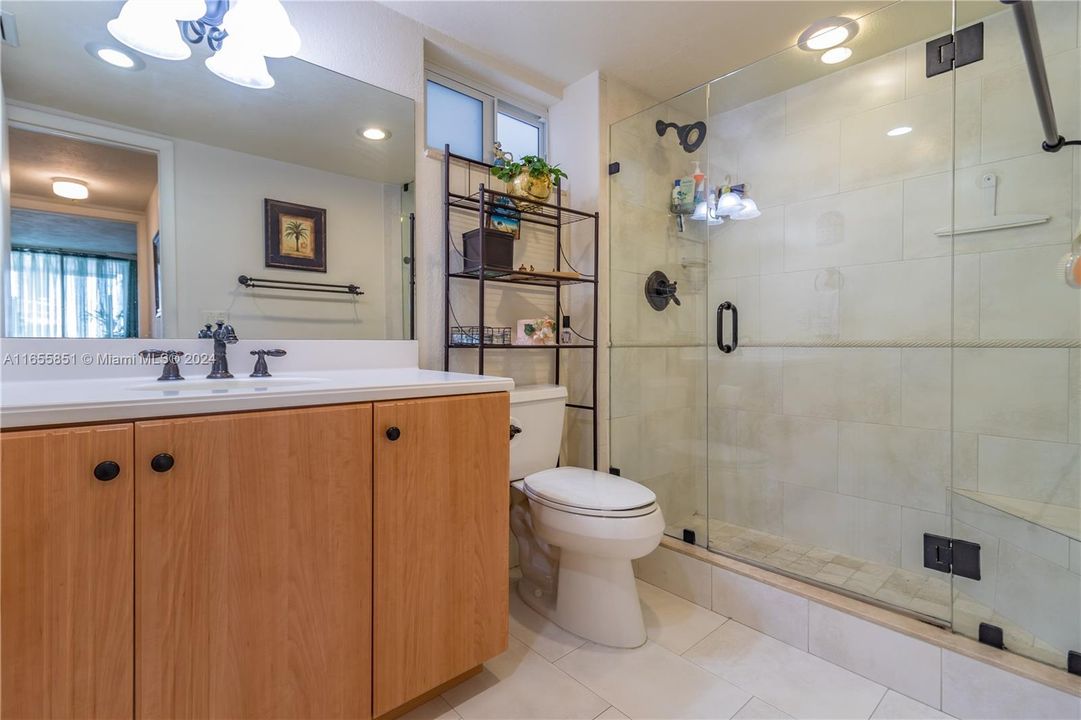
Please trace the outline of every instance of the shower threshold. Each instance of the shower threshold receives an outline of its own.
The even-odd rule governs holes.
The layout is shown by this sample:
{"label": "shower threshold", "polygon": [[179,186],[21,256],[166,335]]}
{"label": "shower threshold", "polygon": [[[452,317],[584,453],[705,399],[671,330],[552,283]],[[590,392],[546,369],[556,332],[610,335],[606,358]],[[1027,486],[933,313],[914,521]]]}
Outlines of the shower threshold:
{"label": "shower threshold", "polygon": [[976,638],[981,621],[1002,627],[1007,648],[1014,652],[1053,666],[1064,668],[1066,654],[969,595],[954,589],[951,609],[951,586],[947,575],[925,573],[874,562],[714,519],[708,520],[697,513],[681,523],[669,524],[668,534],[679,537],[683,528],[693,529],[698,537],[709,537],[708,550],[852,595],[917,617],[923,620],[950,627],[957,633]]}

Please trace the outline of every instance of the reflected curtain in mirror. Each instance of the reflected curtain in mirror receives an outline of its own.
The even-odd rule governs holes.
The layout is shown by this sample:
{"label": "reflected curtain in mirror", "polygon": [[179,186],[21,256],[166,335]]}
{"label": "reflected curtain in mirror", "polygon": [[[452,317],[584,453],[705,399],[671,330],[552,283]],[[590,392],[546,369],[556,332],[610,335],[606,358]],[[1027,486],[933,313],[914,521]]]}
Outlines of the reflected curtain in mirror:
{"label": "reflected curtain in mirror", "polygon": [[138,336],[137,324],[135,262],[130,259],[18,248],[13,248],[11,255],[11,301],[9,305],[8,329],[10,336],[37,337],[119,338]]}

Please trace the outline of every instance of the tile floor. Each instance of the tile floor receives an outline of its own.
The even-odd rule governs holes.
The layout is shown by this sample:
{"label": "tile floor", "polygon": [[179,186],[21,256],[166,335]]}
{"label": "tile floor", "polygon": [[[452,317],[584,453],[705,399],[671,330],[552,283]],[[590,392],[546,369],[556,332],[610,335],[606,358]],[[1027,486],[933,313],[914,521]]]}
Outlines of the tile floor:
{"label": "tile floor", "polygon": [[592,644],[559,628],[527,607],[518,597],[512,577],[510,592],[510,648],[486,664],[484,671],[404,716],[412,720],[452,719],[527,720],[630,718],[641,720],[676,718],[726,719],[731,718],[867,718],[886,719],[945,718],[949,716],[847,670],[639,580],[639,590],[650,639],[642,648],[618,650]]}
{"label": "tile floor", "polygon": [[[739,557],[760,562],[908,610],[952,623],[956,632],[976,638],[980,622],[990,622],[1003,628],[1007,647],[1020,654],[1059,667],[1064,667],[1064,653],[970,596],[954,590],[954,604],[950,607],[951,586],[947,580],[888,565],[873,562],[796,542],[786,538],[711,519],[708,534],[711,548]],[[700,536],[705,534],[706,518],[695,515],[677,526],[694,529]]]}

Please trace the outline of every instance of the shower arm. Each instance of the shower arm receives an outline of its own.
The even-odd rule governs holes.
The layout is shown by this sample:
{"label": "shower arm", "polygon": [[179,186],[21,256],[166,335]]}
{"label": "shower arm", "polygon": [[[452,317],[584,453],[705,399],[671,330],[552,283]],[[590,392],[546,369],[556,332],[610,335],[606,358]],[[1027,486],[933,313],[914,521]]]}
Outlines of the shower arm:
{"label": "shower arm", "polygon": [[1031,0],[1001,0],[1002,4],[1011,5],[1016,23],[1045,138],[1041,148],[1048,152],[1057,152],[1067,145],[1081,145],[1081,140],[1068,141],[1059,134],[1034,10]]}

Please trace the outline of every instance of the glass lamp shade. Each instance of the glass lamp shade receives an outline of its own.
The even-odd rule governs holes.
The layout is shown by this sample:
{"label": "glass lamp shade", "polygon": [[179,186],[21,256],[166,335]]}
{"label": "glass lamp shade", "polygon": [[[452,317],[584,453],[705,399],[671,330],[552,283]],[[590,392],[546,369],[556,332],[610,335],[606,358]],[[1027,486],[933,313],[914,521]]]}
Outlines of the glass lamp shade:
{"label": "glass lamp shade", "polygon": [[730,215],[731,219],[736,220],[747,220],[756,218],[761,216],[761,212],[758,208],[754,200],[745,196],[742,200],[742,208]]}
{"label": "glass lamp shade", "polygon": [[256,49],[237,41],[232,35],[224,39],[221,49],[212,56],[206,59],[205,64],[210,71],[219,77],[230,82],[253,89],[270,89],[276,84],[274,78],[269,74],[264,56]]}
{"label": "glass lamp shade", "polygon": [[289,20],[288,14],[279,0],[237,0],[223,18],[222,27],[232,37],[241,39],[243,43],[267,57],[283,58],[293,56],[299,51],[301,44],[300,36]]}
{"label": "glass lamp shade", "polygon": [[177,20],[197,20],[206,13],[205,0],[127,0],[117,17],[107,23],[108,30],[112,36],[125,45],[143,54],[166,60],[184,60],[191,56],[191,49],[182,37]]}
{"label": "glass lamp shade", "polygon": [[730,215],[742,209],[743,205],[743,201],[737,193],[729,191],[722,194],[718,200],[718,214],[723,215]]}

